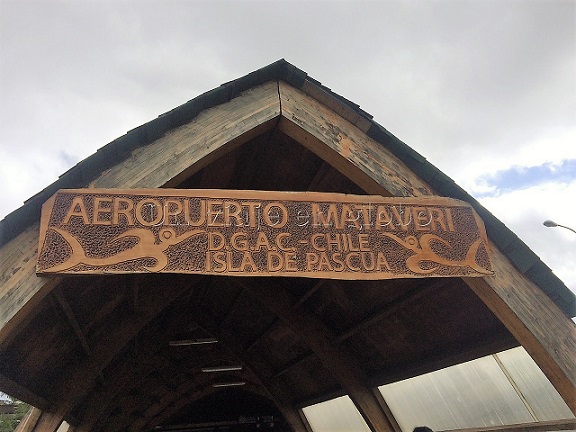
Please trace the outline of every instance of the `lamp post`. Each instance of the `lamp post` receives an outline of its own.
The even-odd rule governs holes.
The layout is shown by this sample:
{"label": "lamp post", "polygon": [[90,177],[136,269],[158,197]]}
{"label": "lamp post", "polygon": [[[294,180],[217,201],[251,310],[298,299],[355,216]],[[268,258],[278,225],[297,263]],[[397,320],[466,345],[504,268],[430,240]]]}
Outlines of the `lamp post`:
{"label": "lamp post", "polygon": [[559,224],[551,220],[547,220],[543,222],[543,225],[547,227],[561,227],[569,230],[575,233],[576,233],[576,230],[567,226]]}

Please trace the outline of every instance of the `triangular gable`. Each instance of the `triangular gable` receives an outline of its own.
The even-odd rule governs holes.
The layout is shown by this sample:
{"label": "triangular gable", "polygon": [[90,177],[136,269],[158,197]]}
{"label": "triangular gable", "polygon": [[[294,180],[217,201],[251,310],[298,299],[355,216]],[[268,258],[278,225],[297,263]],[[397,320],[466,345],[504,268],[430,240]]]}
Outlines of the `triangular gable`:
{"label": "triangular gable", "polygon": [[[270,130],[277,129],[317,155],[370,194],[405,196],[438,195],[457,198],[470,203],[483,218],[496,255],[495,278],[464,281],[490,308],[528,350],[573,409],[576,403],[570,399],[574,386],[572,350],[567,334],[566,315],[576,315],[574,296],[524,244],[472,198],[423,158],[376,123],[355,105],[333,93],[290,64],[282,60],[203,95],[130,132],[109,144],[64,174],[59,180],[0,222],[2,253],[2,306],[0,310],[0,345],[7,343],[17,334],[16,327],[32,318],[37,304],[62,280],[36,278],[34,270],[40,205],[58,189],[87,187],[106,188],[155,188],[176,186],[222,156]],[[364,413],[371,411],[375,405],[363,389],[357,394],[368,398],[360,410]],[[0,382],[14,386],[16,394],[26,394],[26,389],[0,376]],[[538,305],[541,320],[534,319],[534,305]],[[286,308],[277,303],[276,313],[279,317]],[[323,339],[311,339],[321,347],[328,342]],[[351,378],[345,372],[341,378],[344,383]],[[162,303],[151,303],[150,308],[162,307]],[[271,305],[278,299],[268,298]],[[353,367],[342,366],[349,372]],[[108,358],[104,350],[101,358]],[[267,292],[259,291],[264,298]]]}
{"label": "triangular gable", "polygon": [[[8,215],[0,223],[0,247],[14,238],[29,226],[38,222],[42,203],[59,189],[86,187],[128,187],[133,178],[123,179],[101,174],[119,167],[122,161],[145,163],[142,149],[158,143],[159,138],[192,121],[200,124],[199,115],[211,108],[225,104],[233,110],[249,96],[256,106],[261,105],[252,115],[240,124],[244,129],[214,138],[209,147],[203,148],[204,156],[217,157],[218,153],[209,152],[223,145],[222,140],[230,139],[229,146],[239,145],[268,128],[279,118],[281,107],[274,92],[277,87],[276,81],[288,84],[285,88],[290,94],[290,90],[316,107],[325,107],[356,127],[383,147],[376,149],[397,158],[416,175],[411,178],[431,186],[436,194],[466,201],[472,205],[484,221],[489,239],[531,280],[535,283],[569,316],[576,316],[576,297],[526,245],[516,235],[461,188],[424,158],[377,123],[357,105],[331,91],[283,59],[205,93],[112,141],[62,175],[56,182],[26,201],[25,205]],[[288,134],[304,141],[303,136],[321,130],[322,124],[315,124],[308,130],[297,124],[290,117],[290,98],[284,102],[284,120],[279,124]],[[341,160],[341,169],[354,171],[354,175],[370,193],[387,194],[369,175],[364,175],[352,166]],[[379,179],[389,186],[390,194],[402,196],[418,195],[425,192],[418,192],[413,185],[406,186],[398,184],[396,188],[383,176]],[[177,161],[189,166],[182,169],[181,178],[201,167],[193,164],[195,159]],[[323,150],[322,142],[316,135],[309,145],[312,150],[321,154]],[[149,178],[150,184],[143,181],[137,187],[153,187],[170,186],[171,182],[155,183]],[[381,154],[363,155],[365,164],[369,159],[382,161]],[[246,91],[243,100],[233,101]],[[194,154],[199,161],[203,154]],[[325,139],[333,132],[327,131]],[[242,107],[246,113],[250,107]],[[224,130],[227,124],[220,124]],[[176,176],[172,183],[179,181]],[[205,159],[203,163],[208,163],[210,159]],[[176,153],[185,157],[190,155]]]}

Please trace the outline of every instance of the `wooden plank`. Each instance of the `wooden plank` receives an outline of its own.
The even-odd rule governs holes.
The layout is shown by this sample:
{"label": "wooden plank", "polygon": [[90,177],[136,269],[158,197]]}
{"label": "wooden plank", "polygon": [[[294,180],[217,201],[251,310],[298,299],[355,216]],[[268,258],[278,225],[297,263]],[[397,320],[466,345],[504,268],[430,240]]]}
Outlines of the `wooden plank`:
{"label": "wooden plank", "polygon": [[57,432],[60,426],[63,422],[63,416],[62,411],[53,412],[43,411],[40,416],[34,427],[33,432]]}
{"label": "wooden plank", "polygon": [[40,409],[32,407],[16,428],[15,432],[32,432],[38,421],[42,413]]}
{"label": "wooden plank", "polygon": [[483,300],[527,351],[563,398],[572,411],[576,414],[576,325],[534,284],[514,268],[507,258],[493,246],[494,252],[494,276],[481,279],[464,278],[464,280],[477,295]]}
{"label": "wooden plank", "polygon": [[175,189],[72,189],[59,191],[43,205],[37,271],[46,275],[81,274],[169,273],[204,274],[239,276],[280,276],[360,280],[403,278],[456,277],[481,277],[491,273],[486,234],[481,220],[469,204],[455,199],[436,197],[388,197],[312,192],[289,192]]}
{"label": "wooden plank", "polygon": [[368,131],[372,124],[372,122],[366,117],[360,114],[358,110],[353,108],[342,101],[338,99],[322,88],[309,81],[305,81],[301,88],[302,91],[316,100],[349,122],[357,127],[364,132]]}
{"label": "wooden plank", "polygon": [[249,90],[238,97],[224,104],[203,111],[189,123],[171,131],[163,137],[145,147],[136,149],[129,159],[112,168],[93,182],[90,186],[99,188],[116,187],[155,187],[176,185],[211,162],[244,143],[274,127],[280,112],[276,82],[270,82]]}
{"label": "wooden plank", "polygon": [[33,319],[36,308],[60,281],[59,278],[46,279],[37,277],[35,273],[37,246],[30,246],[30,238],[38,239],[39,224],[29,228],[16,238],[0,249],[0,256],[7,250],[13,249],[16,244],[21,240],[29,246],[15,254],[9,254],[12,258],[2,262],[0,268],[0,352],[15,338],[19,330],[25,327],[25,325]]}

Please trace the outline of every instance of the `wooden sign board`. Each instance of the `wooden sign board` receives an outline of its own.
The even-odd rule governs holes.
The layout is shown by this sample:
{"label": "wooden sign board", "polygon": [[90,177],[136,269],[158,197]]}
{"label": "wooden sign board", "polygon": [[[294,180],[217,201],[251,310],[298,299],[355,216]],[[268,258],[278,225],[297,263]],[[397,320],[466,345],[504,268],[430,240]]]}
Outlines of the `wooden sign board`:
{"label": "wooden sign board", "polygon": [[84,189],[80,190],[60,190],[43,205],[37,269],[40,275],[145,273],[152,272],[244,276],[291,276],[342,279],[388,279],[392,278],[480,276],[492,275],[487,239],[482,221],[467,203],[443,197],[405,198],[345,195],[333,193],[158,189],[148,190],[119,190]]}

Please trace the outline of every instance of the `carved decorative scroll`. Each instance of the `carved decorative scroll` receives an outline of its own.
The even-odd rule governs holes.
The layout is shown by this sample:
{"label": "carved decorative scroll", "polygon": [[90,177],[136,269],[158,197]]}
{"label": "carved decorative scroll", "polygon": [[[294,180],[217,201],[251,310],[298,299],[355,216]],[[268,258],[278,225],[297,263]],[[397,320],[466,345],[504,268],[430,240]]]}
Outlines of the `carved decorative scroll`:
{"label": "carved decorative scroll", "polygon": [[37,268],[38,274],[96,274],[161,272],[248,276],[292,276],[343,279],[386,279],[390,278],[484,276],[492,274],[489,250],[483,223],[468,203],[442,197],[402,198],[345,195],[329,193],[159,189],[136,190],[83,189],[58,191],[43,207]]}

